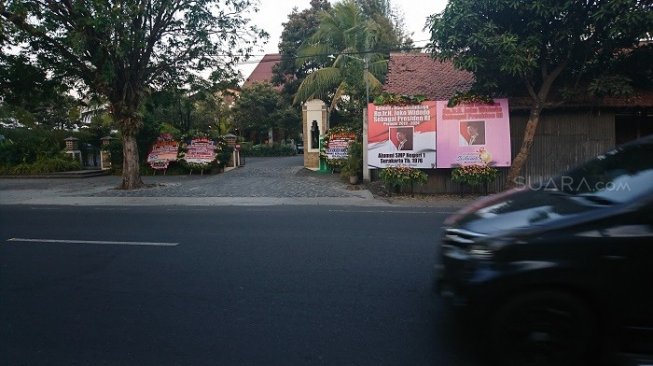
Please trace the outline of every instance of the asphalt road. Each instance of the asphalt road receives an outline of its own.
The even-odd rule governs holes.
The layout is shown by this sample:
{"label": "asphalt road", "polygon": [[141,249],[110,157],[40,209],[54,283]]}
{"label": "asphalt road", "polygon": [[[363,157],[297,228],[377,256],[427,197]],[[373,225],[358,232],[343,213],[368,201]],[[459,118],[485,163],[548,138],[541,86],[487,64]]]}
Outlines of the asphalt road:
{"label": "asphalt road", "polygon": [[376,208],[333,206],[205,207],[85,207],[0,205],[0,365],[449,365],[480,365],[472,346],[459,335],[458,326],[431,291],[431,270],[436,254],[435,239],[446,213],[434,208]]}

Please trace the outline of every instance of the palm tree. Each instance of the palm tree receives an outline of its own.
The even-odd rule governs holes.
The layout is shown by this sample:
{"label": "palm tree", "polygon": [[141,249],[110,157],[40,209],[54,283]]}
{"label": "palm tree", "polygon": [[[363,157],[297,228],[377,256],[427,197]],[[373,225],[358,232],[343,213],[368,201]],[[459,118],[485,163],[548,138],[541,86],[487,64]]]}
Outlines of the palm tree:
{"label": "palm tree", "polygon": [[365,16],[358,5],[352,0],[344,0],[334,6],[331,10],[321,13],[319,27],[313,36],[299,49],[297,61],[299,65],[309,60],[331,60],[331,66],[315,70],[304,79],[294,97],[294,103],[302,102],[312,98],[331,99],[330,112],[344,95],[352,97],[363,95],[366,83],[372,92],[380,90],[382,77],[387,71],[387,53],[373,51],[383,33],[382,27],[372,19]]}

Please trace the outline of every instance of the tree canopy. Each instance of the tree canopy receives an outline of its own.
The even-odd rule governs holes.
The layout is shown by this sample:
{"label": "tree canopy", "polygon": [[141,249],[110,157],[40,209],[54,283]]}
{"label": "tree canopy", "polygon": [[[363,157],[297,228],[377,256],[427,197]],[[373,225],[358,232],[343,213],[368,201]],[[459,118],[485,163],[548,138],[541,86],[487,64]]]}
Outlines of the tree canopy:
{"label": "tree canopy", "polygon": [[[606,76],[607,66],[611,64],[620,51],[634,49],[653,28],[652,4],[650,0],[580,1],[539,0],[529,1],[507,0],[450,0],[444,11],[431,17],[431,42],[429,46],[434,57],[445,60],[452,60],[455,66],[474,73],[476,78],[474,89],[481,93],[488,93],[495,96],[529,96],[532,100],[531,111],[521,149],[514,160],[508,178],[509,184],[517,177],[528,156],[535,132],[543,108],[550,107],[563,96],[586,93],[592,82]],[[621,80],[621,91],[628,84],[627,79],[613,73],[612,86],[619,85],[614,80]]]}
{"label": "tree canopy", "polygon": [[135,136],[143,124],[139,111],[144,97],[151,88],[156,88],[171,82],[183,83],[203,70],[230,69],[241,59],[247,57],[258,39],[265,39],[268,35],[254,26],[248,26],[247,12],[256,9],[252,0],[143,0],[121,1],[80,0],[72,1],[46,0],[8,0],[0,3],[0,15],[3,19],[2,37],[11,34],[14,44],[27,44],[26,52],[32,52],[54,74],[70,79],[71,83],[81,81],[89,93],[100,95],[109,103],[111,114],[120,130],[123,140],[123,173],[121,187],[127,189],[140,187],[143,183],[140,176],[138,154]]}
{"label": "tree canopy", "polygon": [[214,84],[207,82],[199,82],[182,88],[172,85],[166,88],[151,92],[145,100],[142,112],[144,123],[166,123],[178,130],[182,134],[187,134],[192,130],[198,130],[206,132],[215,132],[215,134],[225,134],[230,132],[229,119],[229,109],[225,102],[226,97],[234,97],[230,89],[235,89],[237,84],[235,79],[231,83],[221,84]]}
{"label": "tree canopy", "polygon": [[310,71],[300,85],[294,99],[295,104],[316,97],[331,100],[331,110],[339,102],[342,96],[347,95],[360,102],[366,91],[365,84],[369,85],[372,94],[381,87],[387,68],[387,61],[390,50],[399,50],[404,46],[412,44],[409,38],[404,35],[403,29],[397,29],[401,24],[398,17],[391,19],[392,14],[389,2],[380,0],[357,1],[353,0],[343,0],[328,10],[321,12],[318,17],[319,23],[313,35],[303,43],[299,50],[296,65],[301,66],[311,62],[327,65]]}
{"label": "tree canopy", "polygon": [[273,69],[274,74],[272,82],[276,85],[283,85],[283,92],[288,100],[291,101],[293,96],[296,92],[298,87],[310,71],[327,65],[327,60],[312,59],[300,65],[296,63],[297,51],[303,42],[310,38],[315,32],[319,24],[319,19],[318,15],[323,11],[331,10],[331,6],[328,0],[311,0],[310,4],[310,8],[300,11],[296,8],[289,14],[287,22],[283,23],[283,29],[278,47],[280,52],[281,60]]}
{"label": "tree canopy", "polygon": [[375,22],[381,27],[382,31],[378,36],[377,47],[378,51],[388,53],[391,51],[408,50],[412,49],[413,41],[408,33],[406,33],[405,22],[403,16],[393,6],[391,0],[354,0],[360,8],[365,17]]}
{"label": "tree canopy", "polygon": [[0,114],[0,118],[8,122],[12,121],[24,126],[32,128],[58,129],[71,128],[79,115],[79,103],[71,96],[67,94],[68,86],[61,80],[48,76],[46,71],[36,65],[24,55],[3,54],[0,57]]}
{"label": "tree canopy", "polygon": [[290,106],[277,90],[276,91],[270,83],[255,83],[251,86],[243,89],[240,95],[231,111],[234,125],[244,134],[252,137],[257,136],[260,143],[263,136],[267,136],[267,132],[271,129],[276,129],[284,134],[294,136],[298,134],[301,124],[300,115],[298,111]]}

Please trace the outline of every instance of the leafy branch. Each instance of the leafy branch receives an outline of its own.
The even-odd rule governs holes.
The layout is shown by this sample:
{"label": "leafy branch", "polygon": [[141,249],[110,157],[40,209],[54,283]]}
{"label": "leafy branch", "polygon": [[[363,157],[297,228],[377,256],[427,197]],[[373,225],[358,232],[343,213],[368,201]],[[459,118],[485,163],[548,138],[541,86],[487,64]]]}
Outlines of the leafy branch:
{"label": "leafy branch", "polygon": [[417,105],[427,100],[427,97],[423,95],[417,95],[413,96],[409,95],[402,95],[391,93],[383,93],[375,98],[373,103],[376,105]]}

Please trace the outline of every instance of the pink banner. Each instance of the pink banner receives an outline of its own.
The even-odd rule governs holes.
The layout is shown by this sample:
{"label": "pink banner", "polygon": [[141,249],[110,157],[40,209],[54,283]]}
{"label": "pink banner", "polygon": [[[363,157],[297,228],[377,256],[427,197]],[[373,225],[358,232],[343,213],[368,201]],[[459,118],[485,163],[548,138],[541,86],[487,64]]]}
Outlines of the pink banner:
{"label": "pink banner", "polygon": [[462,104],[448,109],[446,101],[437,101],[437,168],[449,168],[460,165],[487,164],[498,167],[506,167],[511,165],[511,150],[508,99],[495,99],[493,104]]}

